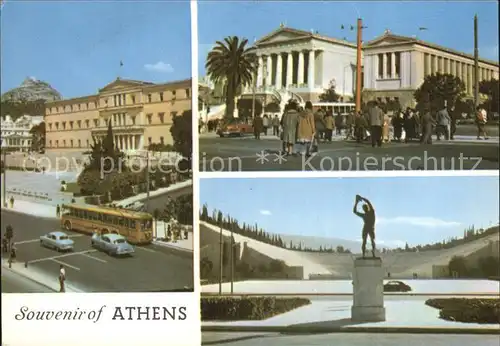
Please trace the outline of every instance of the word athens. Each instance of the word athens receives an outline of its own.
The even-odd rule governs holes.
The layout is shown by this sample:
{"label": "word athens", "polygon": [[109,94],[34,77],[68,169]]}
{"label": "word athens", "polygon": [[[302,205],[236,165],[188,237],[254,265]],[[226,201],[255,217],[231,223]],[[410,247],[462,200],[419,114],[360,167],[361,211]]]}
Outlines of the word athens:
{"label": "word athens", "polygon": [[115,320],[177,320],[181,321],[186,320],[187,316],[187,308],[184,306],[163,307],[155,306],[146,307],[136,306],[128,306],[126,307],[115,307],[115,311],[112,319]]}
{"label": "word athens", "polygon": [[48,310],[36,311],[31,310],[26,306],[21,307],[20,313],[15,315],[15,319],[19,321],[26,320],[30,321],[33,320],[45,321],[54,320],[89,320],[94,322],[94,323],[98,322],[104,309],[107,306],[103,305],[99,310],[92,310],[88,311],[77,308],[74,310],[68,310],[52,311]]}

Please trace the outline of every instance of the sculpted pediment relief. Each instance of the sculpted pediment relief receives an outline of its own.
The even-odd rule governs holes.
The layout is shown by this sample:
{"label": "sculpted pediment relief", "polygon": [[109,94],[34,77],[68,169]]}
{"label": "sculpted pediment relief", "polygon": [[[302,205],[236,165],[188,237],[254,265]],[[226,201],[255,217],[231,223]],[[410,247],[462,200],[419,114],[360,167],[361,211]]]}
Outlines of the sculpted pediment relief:
{"label": "sculpted pediment relief", "polygon": [[256,42],[256,45],[263,44],[273,43],[277,43],[282,41],[286,41],[301,38],[309,36],[306,32],[302,32],[302,31],[283,28],[283,29],[278,30],[262,38]]}
{"label": "sculpted pediment relief", "polygon": [[394,44],[409,43],[410,43],[416,39],[409,37],[398,36],[392,35],[385,35],[383,36],[378,38],[371,41],[366,44],[367,47],[376,47]]}
{"label": "sculpted pediment relief", "polygon": [[145,83],[133,81],[123,80],[118,79],[114,81],[105,86],[101,89],[98,91],[103,92],[107,92],[115,90],[125,89],[128,88],[139,87],[145,84]]}

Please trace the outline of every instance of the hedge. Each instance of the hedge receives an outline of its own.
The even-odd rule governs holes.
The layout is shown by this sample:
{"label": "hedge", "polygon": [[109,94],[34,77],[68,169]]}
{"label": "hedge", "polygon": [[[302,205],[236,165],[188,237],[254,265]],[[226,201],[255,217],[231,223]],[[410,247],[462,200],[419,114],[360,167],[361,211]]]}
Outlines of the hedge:
{"label": "hedge", "polygon": [[430,299],[426,301],[426,305],[436,308],[440,310],[440,318],[450,321],[470,323],[491,324],[500,324],[500,298],[443,298],[441,299]]}
{"label": "hedge", "polygon": [[310,304],[310,300],[301,298],[287,298],[265,297],[201,297],[201,321],[226,321],[249,320],[263,320],[292,310]]}

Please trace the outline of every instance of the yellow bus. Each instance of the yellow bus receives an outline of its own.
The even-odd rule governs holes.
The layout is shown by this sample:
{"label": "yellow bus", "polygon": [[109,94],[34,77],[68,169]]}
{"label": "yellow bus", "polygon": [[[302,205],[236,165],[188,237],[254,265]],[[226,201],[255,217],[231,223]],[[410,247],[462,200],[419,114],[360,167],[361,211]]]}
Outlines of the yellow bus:
{"label": "yellow bus", "polygon": [[88,234],[92,234],[98,232],[102,234],[111,233],[119,234],[123,236],[132,244],[147,244],[152,242],[153,234],[153,215],[143,212],[138,212],[124,209],[82,204],[64,204],[61,208],[61,227],[69,231],[71,230]]}
{"label": "yellow bus", "polygon": [[315,111],[321,108],[332,111],[333,112],[333,116],[337,116],[338,114],[345,115],[355,111],[355,103],[346,103],[326,102],[316,102],[312,104]]}

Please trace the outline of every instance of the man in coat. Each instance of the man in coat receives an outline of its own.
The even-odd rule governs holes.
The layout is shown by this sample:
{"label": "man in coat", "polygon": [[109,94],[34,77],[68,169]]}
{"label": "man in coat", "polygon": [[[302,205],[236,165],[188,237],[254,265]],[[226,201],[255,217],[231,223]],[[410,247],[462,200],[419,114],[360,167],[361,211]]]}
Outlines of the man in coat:
{"label": "man in coat", "polygon": [[374,102],[373,106],[369,110],[369,120],[371,137],[372,147],[376,146],[381,147],[382,145],[382,131],[384,123],[384,114],[381,108],[379,107],[378,102]]}

